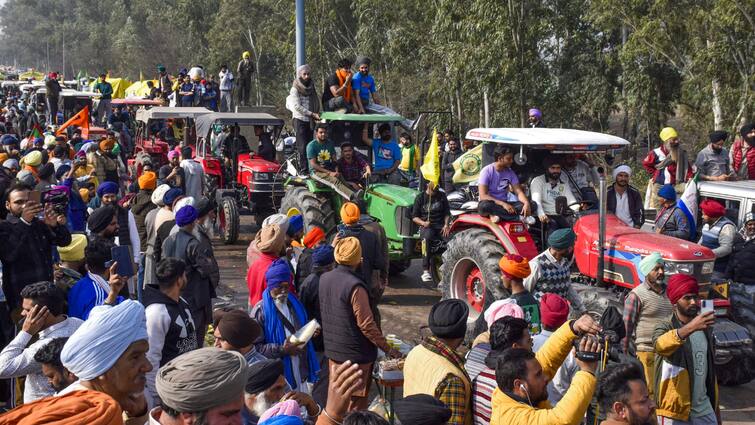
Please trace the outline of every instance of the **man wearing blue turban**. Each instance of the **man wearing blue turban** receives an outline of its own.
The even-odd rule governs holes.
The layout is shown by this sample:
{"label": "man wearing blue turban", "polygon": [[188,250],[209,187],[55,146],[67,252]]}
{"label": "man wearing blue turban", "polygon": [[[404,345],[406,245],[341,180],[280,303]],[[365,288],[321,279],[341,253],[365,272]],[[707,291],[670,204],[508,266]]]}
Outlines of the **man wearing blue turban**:
{"label": "man wearing blue turban", "polygon": [[284,376],[293,390],[303,391],[302,384],[306,382],[313,384],[318,380],[319,365],[312,342],[300,343],[291,342],[291,337],[309,321],[308,317],[304,307],[295,295],[288,290],[292,277],[291,269],[286,261],[282,259],[278,259],[271,264],[265,275],[267,286],[263,294],[263,299],[254,306],[252,314],[265,331],[256,343],[259,352],[269,358],[281,358],[284,366]]}

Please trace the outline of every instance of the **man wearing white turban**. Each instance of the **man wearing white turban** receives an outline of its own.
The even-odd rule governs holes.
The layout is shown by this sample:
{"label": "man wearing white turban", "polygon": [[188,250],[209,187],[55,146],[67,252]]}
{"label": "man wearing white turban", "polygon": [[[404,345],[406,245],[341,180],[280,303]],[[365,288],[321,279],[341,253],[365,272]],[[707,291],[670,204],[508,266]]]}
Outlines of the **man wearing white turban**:
{"label": "man wearing white turban", "polygon": [[144,307],[137,301],[127,300],[115,306],[107,304],[107,300],[105,305],[92,308],[88,318],[67,341],[61,353],[61,360],[64,366],[80,380],[61,391],[58,396],[78,390],[91,390],[106,393],[118,402],[123,410],[125,424],[145,424],[148,410],[144,389],[146,381],[146,373],[153,369],[146,357],[148,349],[148,339]]}
{"label": "man wearing white turban", "polygon": [[619,165],[613,171],[614,184],[609,187],[607,191],[607,209],[610,213],[615,214],[624,224],[640,229],[645,220],[644,213],[643,202],[639,191],[630,185],[630,179],[632,171],[630,167],[626,165]]}

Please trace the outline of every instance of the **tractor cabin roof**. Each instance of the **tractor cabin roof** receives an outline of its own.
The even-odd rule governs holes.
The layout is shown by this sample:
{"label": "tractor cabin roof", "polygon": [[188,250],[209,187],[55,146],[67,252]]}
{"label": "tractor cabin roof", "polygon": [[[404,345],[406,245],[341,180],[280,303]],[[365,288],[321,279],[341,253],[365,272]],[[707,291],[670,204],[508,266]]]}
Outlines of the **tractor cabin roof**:
{"label": "tractor cabin roof", "polygon": [[136,115],[136,120],[145,123],[152,119],[190,118],[195,119],[202,115],[208,114],[212,112],[208,109],[201,107],[154,107],[150,109],[138,109]]}
{"label": "tractor cabin roof", "polygon": [[583,152],[602,151],[622,148],[629,145],[628,141],[616,136],[594,132],[570,129],[540,128],[476,128],[468,131],[466,135],[467,139],[480,141],[488,143],[497,143],[511,145],[524,145],[532,149],[543,149],[558,152]]}
{"label": "tractor cabin roof", "polygon": [[225,112],[213,112],[211,113],[202,115],[196,118],[195,122],[196,132],[198,136],[203,137],[208,135],[214,124],[218,124],[246,126],[282,126],[286,123],[283,120],[267,113],[257,112],[245,112],[241,113]]}

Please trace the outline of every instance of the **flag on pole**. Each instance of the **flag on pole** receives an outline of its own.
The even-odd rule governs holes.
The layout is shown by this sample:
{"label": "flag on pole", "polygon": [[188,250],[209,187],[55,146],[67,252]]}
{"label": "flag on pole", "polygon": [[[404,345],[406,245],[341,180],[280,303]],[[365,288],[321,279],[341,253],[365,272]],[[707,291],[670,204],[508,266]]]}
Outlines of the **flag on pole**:
{"label": "flag on pole", "polygon": [[685,214],[690,226],[690,234],[694,237],[697,233],[697,227],[696,219],[698,208],[698,200],[697,196],[698,194],[697,186],[698,174],[695,174],[692,179],[688,182],[683,193],[677,202],[677,207]]}
{"label": "flag on pole", "polygon": [[429,148],[425,155],[423,163],[420,168],[421,173],[426,180],[433,183],[437,187],[439,183],[440,175],[440,169],[439,146],[437,131],[434,129],[431,143]]}
{"label": "flag on pole", "polygon": [[454,169],[454,173],[452,180],[454,184],[468,183],[477,180],[482,167],[482,163],[483,145],[481,144],[463,153],[457,160],[452,163]]}
{"label": "flag on pole", "polygon": [[31,130],[30,139],[33,140],[37,138],[42,138],[43,136],[42,130],[40,126],[38,126],[40,125],[35,123],[32,128]]}
{"label": "flag on pole", "polygon": [[56,132],[56,135],[60,135],[68,126],[74,125],[79,127],[88,129],[90,120],[89,107],[85,106],[84,108],[63,124],[61,126]]}

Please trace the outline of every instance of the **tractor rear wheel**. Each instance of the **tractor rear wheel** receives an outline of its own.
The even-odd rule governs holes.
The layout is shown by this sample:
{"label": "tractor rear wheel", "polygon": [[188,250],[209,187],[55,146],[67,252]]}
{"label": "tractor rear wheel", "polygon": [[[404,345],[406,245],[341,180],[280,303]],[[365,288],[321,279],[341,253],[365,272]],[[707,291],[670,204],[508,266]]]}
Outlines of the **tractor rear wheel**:
{"label": "tractor rear wheel", "polygon": [[466,301],[470,308],[469,322],[473,323],[484,309],[494,301],[508,297],[511,293],[503,287],[500,270],[498,264],[500,258],[507,253],[498,240],[490,233],[484,229],[478,228],[470,228],[455,234],[447,244],[447,248],[442,257],[441,275],[443,279],[441,286],[444,299],[460,299]]}
{"label": "tractor rear wheel", "polygon": [[334,212],[328,199],[321,198],[301,186],[287,187],[286,193],[281,202],[280,213],[290,216],[300,214],[303,216],[305,227],[305,233],[315,226],[319,227],[329,236],[334,233],[337,224]]}
{"label": "tractor rear wheel", "polygon": [[238,240],[240,220],[237,203],[233,198],[225,197],[221,201],[218,207],[218,217],[217,217],[219,236],[222,242],[227,245],[233,244]]}

